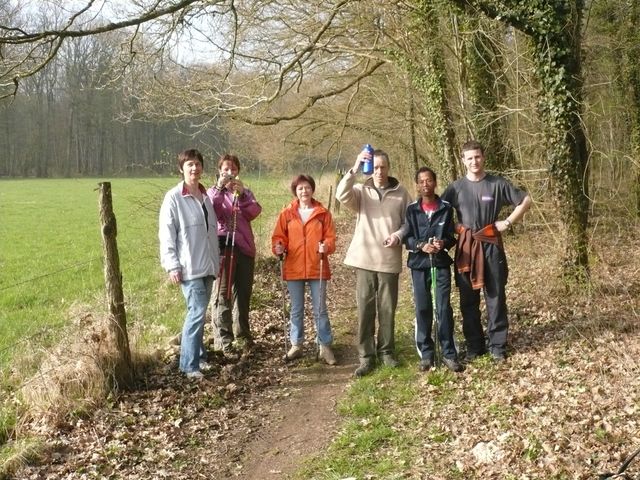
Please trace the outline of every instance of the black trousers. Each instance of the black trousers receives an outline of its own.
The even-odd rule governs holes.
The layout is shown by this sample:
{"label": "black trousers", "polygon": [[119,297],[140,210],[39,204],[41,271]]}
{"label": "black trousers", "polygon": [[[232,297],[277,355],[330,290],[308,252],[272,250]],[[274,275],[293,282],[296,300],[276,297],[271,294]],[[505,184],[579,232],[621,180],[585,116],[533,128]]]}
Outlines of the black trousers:
{"label": "black trousers", "polygon": [[212,299],[212,313],[214,329],[214,348],[219,349],[228,348],[235,339],[243,339],[250,342],[252,338],[249,320],[250,302],[254,280],[255,258],[243,254],[236,246],[232,258],[230,248],[224,251],[224,265],[214,288]]}
{"label": "black trousers", "polygon": [[[487,312],[487,327],[488,345],[491,352],[500,354],[506,351],[508,332],[508,315],[505,288],[508,277],[508,267],[504,251],[496,245],[485,243],[483,247],[484,255],[484,281],[485,285],[483,289],[485,304]],[[468,273],[456,273],[456,283],[459,289],[460,297],[460,308],[463,319],[463,331],[468,352],[477,354],[484,353],[486,349],[485,336],[481,321],[480,304],[480,290],[472,290]]]}
{"label": "black trousers", "polygon": [[[431,286],[431,269],[425,270],[412,269],[411,272],[416,316],[415,335],[416,348],[421,360],[434,360],[434,341],[432,337],[433,319],[433,306]],[[439,338],[443,356],[454,360],[457,356],[453,335],[454,331],[453,312],[450,302],[451,282],[451,267],[446,267],[436,268],[435,296],[436,300],[436,309],[438,324],[437,338]]]}

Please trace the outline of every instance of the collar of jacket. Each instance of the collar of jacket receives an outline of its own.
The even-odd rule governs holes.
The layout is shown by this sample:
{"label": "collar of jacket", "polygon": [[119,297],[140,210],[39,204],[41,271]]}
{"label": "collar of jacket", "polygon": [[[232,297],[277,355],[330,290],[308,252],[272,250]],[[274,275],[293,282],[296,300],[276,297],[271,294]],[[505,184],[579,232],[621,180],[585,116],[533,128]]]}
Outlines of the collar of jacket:
{"label": "collar of jacket", "polygon": [[[288,218],[298,218],[298,209],[300,205],[299,199],[295,198],[290,203],[287,208],[288,214],[287,212]],[[324,212],[324,207],[321,202],[317,201],[316,199],[312,199],[311,204],[313,211],[309,218],[312,218]]]}
{"label": "collar of jacket", "polygon": [[[389,176],[388,179],[388,186],[381,190],[388,191],[397,189],[400,185],[399,181],[394,177]],[[373,177],[369,177],[364,183],[363,185],[368,188],[372,188],[380,190],[380,188],[376,187],[375,187],[373,179]]]}
{"label": "collar of jacket", "polygon": [[[444,206],[447,205],[449,203],[443,200],[436,194],[435,195],[435,200],[437,203],[437,208],[434,212],[434,213],[439,211],[446,207]],[[422,209],[422,198],[420,195],[412,204],[416,206],[421,209]]]}
{"label": "collar of jacket", "polygon": [[[183,180],[182,183],[182,190],[181,192],[182,196],[189,196],[191,195],[189,191],[187,186]],[[199,182],[198,187],[198,188],[201,193],[206,196],[207,195],[205,187],[200,183]]]}

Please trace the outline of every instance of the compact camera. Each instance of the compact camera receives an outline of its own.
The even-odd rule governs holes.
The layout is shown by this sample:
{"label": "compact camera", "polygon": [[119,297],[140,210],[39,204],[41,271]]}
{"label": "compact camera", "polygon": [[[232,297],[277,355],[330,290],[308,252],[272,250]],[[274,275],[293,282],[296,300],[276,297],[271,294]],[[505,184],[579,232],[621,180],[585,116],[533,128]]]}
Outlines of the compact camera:
{"label": "compact camera", "polygon": [[223,174],[222,172],[222,177],[228,180],[234,180],[235,178],[235,176],[234,175],[230,173],[224,172]]}

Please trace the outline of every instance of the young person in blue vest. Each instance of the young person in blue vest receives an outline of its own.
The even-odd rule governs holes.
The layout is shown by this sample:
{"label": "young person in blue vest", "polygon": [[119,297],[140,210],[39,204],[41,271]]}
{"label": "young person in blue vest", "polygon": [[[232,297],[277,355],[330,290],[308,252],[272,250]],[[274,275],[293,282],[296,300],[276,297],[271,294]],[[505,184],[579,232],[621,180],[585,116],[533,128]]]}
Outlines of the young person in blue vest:
{"label": "young person in blue vest", "polygon": [[452,207],[436,195],[437,180],[435,172],[427,167],[421,167],[415,174],[416,187],[420,195],[418,199],[407,207],[405,223],[407,230],[403,240],[409,252],[407,264],[411,271],[416,316],[415,331],[416,348],[420,357],[419,370],[424,371],[431,369],[434,365],[434,339],[432,335],[434,317],[432,291],[432,268],[435,268],[435,303],[438,329],[435,333],[435,341],[439,341],[444,365],[455,373],[463,370],[459,362],[454,342],[454,325],[452,308],[450,302],[452,260],[447,251],[455,245],[453,213]]}

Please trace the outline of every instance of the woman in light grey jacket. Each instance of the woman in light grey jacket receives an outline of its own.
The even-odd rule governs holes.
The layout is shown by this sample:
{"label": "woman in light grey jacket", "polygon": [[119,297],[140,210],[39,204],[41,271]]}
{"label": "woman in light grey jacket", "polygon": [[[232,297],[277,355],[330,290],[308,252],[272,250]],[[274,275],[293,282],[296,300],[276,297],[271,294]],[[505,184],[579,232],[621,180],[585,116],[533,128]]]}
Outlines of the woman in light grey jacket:
{"label": "woman in light grey jacket", "polygon": [[182,331],[179,368],[190,378],[202,378],[201,368],[206,364],[206,353],[203,342],[205,318],[215,276],[219,270],[219,255],[217,233],[217,221],[213,206],[200,181],[203,171],[203,158],[199,150],[191,149],[178,154],[178,166],[184,180],[166,193],[160,210],[159,221],[159,233],[161,265],[167,272],[171,283],[181,285],[187,308],[187,312]]}

